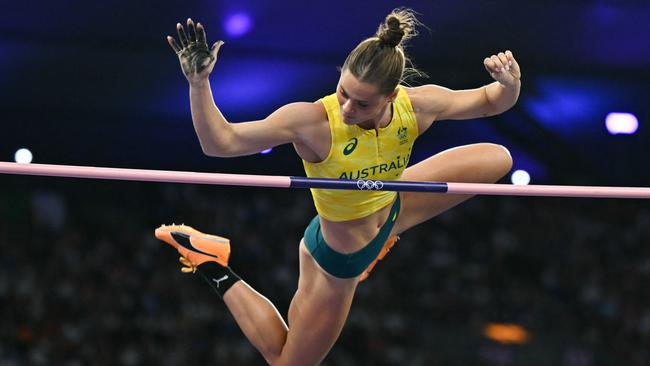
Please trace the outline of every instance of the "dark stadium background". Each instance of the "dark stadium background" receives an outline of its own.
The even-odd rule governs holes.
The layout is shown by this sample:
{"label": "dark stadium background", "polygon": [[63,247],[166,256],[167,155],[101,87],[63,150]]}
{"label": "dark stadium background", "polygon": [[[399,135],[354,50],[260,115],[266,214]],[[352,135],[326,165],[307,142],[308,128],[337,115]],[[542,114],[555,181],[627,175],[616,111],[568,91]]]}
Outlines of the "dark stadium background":
{"label": "dark stadium background", "polygon": [[[333,92],[344,57],[362,39],[371,35],[389,11],[398,6],[412,7],[426,26],[407,48],[415,64],[430,76],[412,84],[435,83],[454,89],[479,87],[491,81],[482,64],[484,56],[511,49],[523,70],[521,98],[513,109],[495,118],[438,122],[416,143],[412,164],[448,147],[478,142],[505,144],[513,154],[515,169],[529,172],[532,184],[650,186],[650,97],[650,4],[646,1],[407,1],[400,3],[385,1],[191,1],[91,2],[74,0],[6,2],[0,13],[0,59],[1,161],[12,161],[18,148],[30,149],[35,163],[303,176],[302,165],[290,146],[277,147],[269,154],[231,159],[203,157],[191,124],[187,84],[164,37],[189,17],[206,25],[209,41],[226,40],[211,79],[216,102],[232,122],[262,118],[279,106],[292,101],[312,101]],[[200,281],[180,274],[173,250],[151,237],[159,223],[183,222],[233,239],[233,267],[253,286],[274,301],[284,315],[297,281],[297,244],[314,210],[308,191],[0,176],[0,365],[178,365],[191,364],[258,365],[264,361],[247,342],[216,295]],[[479,197],[409,232],[360,288],[343,335],[326,360],[326,365],[650,365],[650,205],[641,200]],[[484,336],[486,324],[518,324],[528,332],[528,340],[522,344],[501,343]],[[610,112],[629,113],[639,122],[635,134],[609,134],[604,121]]]}

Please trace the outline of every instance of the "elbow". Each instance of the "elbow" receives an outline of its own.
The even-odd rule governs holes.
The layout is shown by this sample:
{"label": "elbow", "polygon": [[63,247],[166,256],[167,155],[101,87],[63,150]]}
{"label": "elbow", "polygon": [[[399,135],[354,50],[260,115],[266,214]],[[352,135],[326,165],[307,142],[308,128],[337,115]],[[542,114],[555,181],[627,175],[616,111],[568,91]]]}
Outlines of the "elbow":
{"label": "elbow", "polygon": [[491,103],[489,103],[487,107],[487,109],[483,115],[485,117],[492,117],[500,114],[504,112],[510,108],[503,108],[498,106]]}
{"label": "elbow", "polygon": [[223,149],[218,149],[214,147],[207,146],[203,144],[201,144],[201,146],[203,154],[209,157],[215,157],[222,158],[229,157],[232,155],[230,155]]}
{"label": "elbow", "polygon": [[500,114],[504,113],[509,110],[515,105],[516,101],[510,104],[505,105],[500,108],[498,108],[498,112],[495,114]]}
{"label": "elbow", "polygon": [[510,101],[504,107],[502,113],[511,109],[515,106],[519,98],[519,93],[517,88],[517,92],[515,92]]}
{"label": "elbow", "polygon": [[200,146],[202,151],[204,155],[211,157],[228,157],[228,153],[224,147],[223,149],[224,144],[216,144],[210,141],[206,141],[199,139]]}
{"label": "elbow", "polygon": [[515,105],[516,101],[516,100],[513,102],[505,105],[494,103],[488,103],[488,109],[484,115],[487,117],[491,117],[494,116],[499,115],[509,110]]}
{"label": "elbow", "polygon": [[219,157],[217,153],[213,150],[210,149],[203,145],[201,145],[201,148],[204,155],[210,157]]}
{"label": "elbow", "polygon": [[226,131],[222,131],[218,136],[212,135],[204,135],[198,134],[199,141],[203,154],[210,157],[229,157],[233,156],[233,153],[231,147],[235,145],[232,142],[232,135]]}
{"label": "elbow", "polygon": [[509,103],[505,105],[499,113],[503,113],[513,108],[516,104],[518,99],[518,95],[515,95],[514,99]]}

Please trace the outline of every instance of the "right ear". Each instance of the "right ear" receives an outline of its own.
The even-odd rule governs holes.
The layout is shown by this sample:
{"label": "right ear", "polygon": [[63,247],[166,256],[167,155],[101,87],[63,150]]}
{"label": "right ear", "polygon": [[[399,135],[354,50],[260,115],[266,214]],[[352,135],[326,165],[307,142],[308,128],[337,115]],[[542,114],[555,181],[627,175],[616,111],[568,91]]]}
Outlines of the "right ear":
{"label": "right ear", "polygon": [[391,102],[394,102],[397,97],[397,96],[399,92],[399,87],[396,87],[396,88],[392,93],[388,95],[388,100],[389,98]]}

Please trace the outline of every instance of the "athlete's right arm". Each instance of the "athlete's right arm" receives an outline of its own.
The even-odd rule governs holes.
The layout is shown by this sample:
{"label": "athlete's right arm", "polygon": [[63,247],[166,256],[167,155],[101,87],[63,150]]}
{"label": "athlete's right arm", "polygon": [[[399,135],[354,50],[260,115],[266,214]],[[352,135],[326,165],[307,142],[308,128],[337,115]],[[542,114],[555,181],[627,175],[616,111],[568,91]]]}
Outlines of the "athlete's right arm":
{"label": "athlete's right arm", "polygon": [[268,148],[291,142],[306,142],[303,138],[308,132],[311,123],[321,117],[322,112],[314,103],[293,103],[280,108],[263,120],[232,124],[226,120],[214,102],[208,78],[216,62],[218,52],[223,42],[218,40],[212,47],[208,48],[205,31],[201,23],[195,24],[189,18],[187,22],[188,33],[179,22],[177,26],[179,43],[171,36],[167,36],[167,41],[179,58],[182,70],[190,85],[190,98],[193,123],[204,153],[211,156],[228,157],[254,154]]}
{"label": "athlete's right arm", "polygon": [[190,86],[191,107],[193,123],[203,151],[206,155],[220,157],[230,157],[254,154],[269,148],[288,143],[297,142],[306,143],[310,128],[318,118],[322,118],[322,110],[313,103],[294,103],[283,106],[262,120],[237,123],[229,123],[214,103],[208,80],[203,84]]}

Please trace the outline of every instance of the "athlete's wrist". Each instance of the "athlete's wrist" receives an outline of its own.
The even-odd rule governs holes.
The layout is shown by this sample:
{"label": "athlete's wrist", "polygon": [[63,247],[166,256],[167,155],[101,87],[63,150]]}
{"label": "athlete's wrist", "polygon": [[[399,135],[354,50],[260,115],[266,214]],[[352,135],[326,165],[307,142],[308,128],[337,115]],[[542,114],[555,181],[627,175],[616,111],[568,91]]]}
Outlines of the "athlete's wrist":
{"label": "athlete's wrist", "polygon": [[496,81],[502,88],[512,90],[516,90],[520,88],[521,86],[521,80],[518,78],[514,78],[514,76],[511,82],[500,81]]}
{"label": "athlete's wrist", "polygon": [[189,80],[188,78],[188,82],[190,86],[190,88],[200,89],[209,86],[209,79],[207,78],[201,78],[203,79],[195,80]]}

